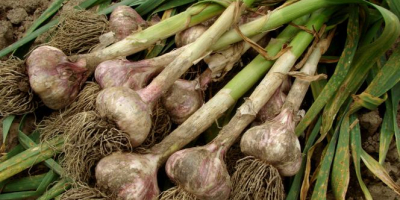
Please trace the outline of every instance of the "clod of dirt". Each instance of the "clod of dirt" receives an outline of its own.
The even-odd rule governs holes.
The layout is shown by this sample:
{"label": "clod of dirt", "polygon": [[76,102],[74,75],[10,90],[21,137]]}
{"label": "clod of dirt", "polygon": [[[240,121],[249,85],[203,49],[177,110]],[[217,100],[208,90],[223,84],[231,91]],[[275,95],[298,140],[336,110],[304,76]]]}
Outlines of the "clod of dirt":
{"label": "clod of dirt", "polygon": [[382,118],[380,117],[378,109],[373,111],[369,112],[361,115],[359,118],[360,124],[363,129],[367,130],[367,131],[369,134],[370,135],[376,132],[380,126],[382,122]]}
{"label": "clod of dirt", "polygon": [[24,8],[16,8],[11,10],[7,12],[7,18],[9,19],[11,23],[16,24],[20,24],[28,15]]}
{"label": "clod of dirt", "polygon": [[373,199],[378,200],[400,200],[400,197],[391,189],[381,182],[371,185],[369,185],[368,188],[370,192]]}
{"label": "clod of dirt", "polygon": [[379,151],[379,144],[380,136],[379,134],[375,134],[370,136],[365,140],[362,145],[364,150],[369,153],[378,153]]}
{"label": "clod of dirt", "polygon": [[12,25],[9,21],[0,21],[0,49],[2,49],[6,47],[7,46],[12,43],[13,36]]}
{"label": "clod of dirt", "polygon": [[[400,200],[400,196],[398,195],[371,172],[371,171],[367,170],[363,170],[363,174],[364,180],[374,200]],[[396,184],[400,185],[400,163],[397,161],[393,162],[387,162],[383,164],[384,167],[387,172]]]}
{"label": "clod of dirt", "polygon": [[1,0],[0,3],[0,7],[2,7],[8,9],[12,8],[13,9],[17,8],[21,8],[25,10],[26,12],[31,13],[37,8],[41,6],[42,5],[47,5],[48,1],[49,0]]}
{"label": "clod of dirt", "polygon": [[[398,162],[399,167],[400,165],[400,156],[397,150],[396,144],[393,140],[392,143],[389,148],[386,159],[388,160],[386,161],[393,162]],[[399,176],[400,178],[400,173]]]}

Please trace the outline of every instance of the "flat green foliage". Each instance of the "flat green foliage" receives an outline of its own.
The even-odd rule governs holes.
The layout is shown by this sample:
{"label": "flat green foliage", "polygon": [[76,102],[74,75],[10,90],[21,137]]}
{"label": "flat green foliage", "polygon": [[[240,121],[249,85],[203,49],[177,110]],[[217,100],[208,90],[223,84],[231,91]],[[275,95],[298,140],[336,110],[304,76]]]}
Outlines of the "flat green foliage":
{"label": "flat green foliage", "polygon": [[322,134],[325,134],[331,127],[333,123],[334,118],[341,106],[344,102],[351,94],[355,93],[364,81],[366,77],[369,70],[380,57],[382,55],[387,51],[396,40],[400,33],[400,28],[399,19],[393,14],[389,11],[377,5],[373,5],[382,15],[384,19],[386,25],[380,37],[373,42],[358,49],[356,54],[354,58],[354,64],[350,69],[339,89],[340,92],[337,92],[328,102],[324,110],[323,115]]}
{"label": "flat green foliage", "polygon": [[[356,50],[358,46],[358,42],[360,37],[358,27],[358,17],[353,19],[349,19],[347,30],[347,35],[345,47],[342,53],[339,61],[335,69],[334,74],[330,78],[326,85],[316,99],[312,105],[308,110],[304,117],[296,127],[295,131],[296,135],[300,135],[319,113],[328,101],[335,93],[338,89],[340,85],[343,81],[349,70],[353,60]],[[353,20],[357,20],[357,22]]]}
{"label": "flat green foliage", "polygon": [[14,122],[15,116],[16,115],[11,115],[6,117],[5,117],[2,122],[3,122],[2,133],[3,140],[2,143],[2,147],[0,148],[5,149],[6,145],[6,143],[7,137],[11,127],[13,120]]}
{"label": "flat green foliage", "polygon": [[[350,132],[351,132],[350,137],[351,135],[351,153],[355,171],[356,173],[357,179],[366,200],[371,200],[373,199],[369,191],[362,178],[361,171],[361,162],[360,164],[361,157],[360,157],[362,149],[361,138],[360,131],[360,127],[358,123],[357,122],[353,128],[352,128]],[[350,116],[350,122],[354,122],[357,118],[354,114]]]}
{"label": "flat green foliage", "polygon": [[396,0],[386,0],[386,2],[388,5],[391,11],[400,18],[400,1]]}
{"label": "flat green foliage", "polygon": [[299,171],[295,176],[292,182],[290,189],[286,198],[286,200],[298,199],[299,196],[302,183],[302,179],[303,179],[307,161],[307,155],[309,150],[313,145],[318,135],[321,125],[322,121],[322,117],[319,117],[319,118],[314,127],[311,133],[307,139],[307,142],[303,150],[302,161],[301,167]]}
{"label": "flat green foliage", "polygon": [[47,174],[39,174],[41,175],[37,175],[25,177],[16,180],[6,181],[6,182],[5,186],[2,188],[1,192],[4,193],[14,192],[30,190],[36,190],[46,175]]}
{"label": "flat green foliage", "polygon": [[394,132],[396,140],[396,144],[399,157],[400,155],[400,131],[399,124],[397,124],[397,120],[395,120],[397,115],[397,112],[400,101],[400,82],[398,82],[393,88],[391,92],[392,92],[392,110],[393,120]]}
{"label": "flat green foliage", "polygon": [[36,200],[50,200],[56,197],[61,194],[65,191],[69,189],[71,187],[71,183],[69,179],[64,178],[60,180],[53,186],[53,187],[48,190],[41,196]]}

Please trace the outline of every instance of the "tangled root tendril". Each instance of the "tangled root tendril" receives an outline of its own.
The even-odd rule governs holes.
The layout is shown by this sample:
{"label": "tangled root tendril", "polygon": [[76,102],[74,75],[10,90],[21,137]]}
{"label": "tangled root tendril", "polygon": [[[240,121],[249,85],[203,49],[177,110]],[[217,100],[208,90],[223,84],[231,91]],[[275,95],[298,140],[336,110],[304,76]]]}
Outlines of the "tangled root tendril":
{"label": "tangled root tendril", "polygon": [[66,172],[66,175],[74,180],[78,181],[87,182],[94,177],[94,167],[100,159],[116,151],[131,151],[132,147],[128,135],[118,130],[114,124],[102,118],[94,111],[88,111],[79,113],[72,116],[65,125],[64,139],[65,138],[63,153],[64,153],[63,159],[60,161]]}
{"label": "tangled root tendril", "polygon": [[29,79],[26,70],[25,66],[24,61],[13,57],[5,61],[0,61],[0,116],[15,115],[20,115],[33,112],[38,106],[38,101],[34,98],[34,94],[29,85]]}
{"label": "tangled root tendril", "polygon": [[281,177],[277,169],[271,165],[265,163],[251,156],[249,156],[242,159],[237,162],[236,170],[231,178],[232,182],[233,190],[231,193],[231,197],[230,199],[234,200],[255,199],[276,200],[280,200],[285,198],[284,188]]}
{"label": "tangled root tendril", "polygon": [[49,141],[55,137],[65,132],[65,125],[70,118],[69,117],[75,114],[82,112],[90,111],[94,111],[95,109],[96,98],[101,89],[97,83],[93,82],[87,82],[83,89],[78,95],[75,101],[66,108],[60,112],[55,112],[51,115],[43,119],[38,126],[38,129],[41,133],[41,141]]}
{"label": "tangled root tendril", "polygon": [[84,183],[76,182],[78,183],[73,184],[72,188],[68,190],[62,194],[60,199],[63,200],[109,200],[114,199],[113,196],[108,195],[102,192],[98,189],[94,187],[91,187]]}
{"label": "tangled root tendril", "polygon": [[136,148],[135,151],[139,153],[146,153],[150,147],[160,142],[170,133],[172,124],[171,120],[167,112],[160,101],[158,101],[154,108],[152,118],[152,127],[150,131],[150,133],[146,139],[143,143],[143,144]]}
{"label": "tangled root tendril", "polygon": [[86,53],[99,43],[99,37],[108,30],[108,22],[106,16],[97,14],[92,11],[84,10],[78,10],[71,8],[67,8],[69,9],[65,9],[61,12],[60,21],[58,25],[52,32],[52,36],[50,42],[46,44],[60,49],[65,53],[70,55],[75,54]]}
{"label": "tangled root tendril", "polygon": [[229,174],[232,175],[235,171],[235,166],[238,160],[239,160],[245,157],[245,155],[241,152],[240,148],[240,144],[241,143],[237,142],[231,146],[226,154],[225,161],[227,168]]}
{"label": "tangled root tendril", "polygon": [[180,187],[176,186],[165,191],[160,194],[159,200],[199,200],[193,194],[189,193]]}

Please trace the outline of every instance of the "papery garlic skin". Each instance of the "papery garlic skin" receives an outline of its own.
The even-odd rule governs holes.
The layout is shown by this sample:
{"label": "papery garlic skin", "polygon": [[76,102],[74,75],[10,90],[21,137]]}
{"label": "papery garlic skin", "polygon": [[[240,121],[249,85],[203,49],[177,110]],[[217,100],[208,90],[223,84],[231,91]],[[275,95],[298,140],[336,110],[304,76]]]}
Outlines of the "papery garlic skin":
{"label": "papery garlic skin", "polygon": [[35,49],[28,57],[26,62],[30,85],[32,89],[41,99],[46,106],[55,110],[63,108],[70,104],[75,99],[79,92],[81,87],[87,79],[87,75],[86,63],[84,60],[79,60],[74,63],[69,61],[66,55],[60,50],[54,47],[48,46],[42,46]]}
{"label": "papery garlic skin", "polygon": [[118,199],[131,200],[156,200],[160,192],[158,187],[157,178],[157,166],[156,157],[150,154],[146,155],[116,152],[100,160],[96,168],[95,172],[97,184],[99,187],[105,190],[117,193]]}
{"label": "papery garlic skin", "polygon": [[205,146],[186,149],[177,152],[170,156],[166,164],[166,171],[168,176],[182,188],[188,192],[203,200],[223,200],[228,199],[231,189],[231,184],[230,177],[223,159],[223,155],[222,148],[212,143]]}
{"label": "papery garlic skin", "polygon": [[294,132],[294,124],[292,111],[285,109],[275,118],[271,121],[268,121],[261,125],[252,128],[245,132],[240,143],[241,149],[244,154],[253,156],[263,161],[276,167],[286,175],[294,175],[298,170],[298,162],[301,161],[301,147],[298,139]]}
{"label": "papery garlic skin", "polygon": [[133,147],[140,146],[147,137],[150,131],[151,126],[152,122],[151,117],[151,110],[147,104],[143,102],[140,96],[134,91],[128,88],[124,87],[111,87],[102,90],[98,95],[96,100],[96,104],[97,110],[101,117],[106,117],[116,123],[120,130],[128,134]]}

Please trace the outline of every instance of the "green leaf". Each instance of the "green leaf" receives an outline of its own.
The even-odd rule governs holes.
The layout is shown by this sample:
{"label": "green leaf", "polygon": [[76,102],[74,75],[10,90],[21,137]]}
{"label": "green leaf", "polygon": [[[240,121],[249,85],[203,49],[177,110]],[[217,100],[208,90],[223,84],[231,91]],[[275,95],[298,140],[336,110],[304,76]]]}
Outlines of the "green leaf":
{"label": "green leaf", "polygon": [[[383,22],[383,20],[381,19],[376,22],[367,30],[365,34],[362,34],[362,39],[359,41],[361,41],[360,46],[361,47],[365,45],[370,44],[377,35],[378,32],[382,26]],[[366,24],[365,26],[367,26]]]}
{"label": "green leaf", "polygon": [[164,54],[165,53],[172,48],[172,47],[175,43],[175,40],[172,38],[169,42],[167,39],[167,43],[164,48],[160,54]]}
{"label": "green leaf", "polygon": [[392,99],[388,98],[385,102],[386,111],[385,112],[383,120],[381,126],[380,134],[379,147],[379,162],[380,164],[384,164],[390,145],[391,142],[393,138],[394,132],[394,128],[393,109]]}
{"label": "green leaf", "polygon": [[165,3],[160,6],[154,11],[152,12],[155,13],[163,11],[174,8],[191,3],[197,1],[195,0],[172,0],[170,1],[169,1]]}
{"label": "green leaf", "polygon": [[393,119],[394,132],[396,139],[396,144],[399,156],[400,158],[400,135],[399,124],[397,124],[397,120],[395,120],[397,115],[398,106],[400,102],[400,82],[398,82],[393,88],[391,92],[392,92],[393,114]]}
{"label": "green leaf", "polygon": [[361,150],[361,154],[360,156],[364,163],[370,171],[382,181],[395,192],[399,195],[400,195],[400,186],[395,183],[387,172],[385,168],[381,165],[373,158],[366,152],[363,150]]}
{"label": "green leaf", "polygon": [[147,1],[145,0],[137,0],[133,2],[128,5],[132,7],[134,6],[138,6],[144,3],[145,2]]}
{"label": "green leaf", "polygon": [[[0,158],[0,163],[3,162],[8,159],[24,151],[26,149],[20,144],[19,144],[13,148],[6,154]],[[29,138],[36,142],[39,142],[39,136],[40,136],[39,132],[36,131],[29,135]]]}
{"label": "green leaf", "polygon": [[147,1],[143,3],[135,9],[141,16],[145,15],[149,13],[160,5],[166,1],[167,0],[147,0]]}
{"label": "green leaf", "polygon": [[48,186],[56,180],[58,176],[53,170],[50,170],[46,175],[39,186],[38,187],[36,191],[38,196],[41,195],[47,190]]}
{"label": "green leaf", "polygon": [[[0,199],[24,199],[28,198],[37,197],[41,195],[46,191],[50,184],[54,182],[56,180],[57,176],[51,169],[47,174],[41,177],[40,176],[41,181],[38,187],[33,189],[35,189],[35,191],[30,191],[16,192],[4,194],[0,194]],[[32,186],[32,183],[28,183],[31,184],[28,186]],[[24,180],[30,180],[28,179],[24,178],[26,179]]]}
{"label": "green leaf", "polygon": [[[365,79],[367,75],[369,70],[384,53],[389,49],[399,36],[400,32],[400,25],[399,20],[394,14],[387,10],[377,5],[371,4],[374,7],[381,13],[384,19],[385,23],[385,27],[380,37],[373,42],[358,49],[356,54],[354,58],[354,63],[340,87],[340,92],[337,92],[334,97],[330,99],[325,108],[323,114],[323,122],[321,130],[322,134],[326,134],[332,126],[336,114],[342,105],[345,101],[350,95],[355,93],[361,86]],[[351,113],[355,111],[353,106]],[[375,96],[379,97],[380,95]]]}
{"label": "green leaf", "polygon": [[[363,101],[362,100],[361,96],[366,93],[374,97],[380,97],[383,95],[393,87],[400,81],[400,46],[394,50],[392,54],[388,60],[375,77],[362,94],[358,95],[359,99],[356,99],[355,103],[358,104],[362,104],[362,102],[357,102],[357,100]],[[360,105],[355,105],[352,107],[356,107]]]}
{"label": "green leaf", "polygon": [[296,135],[300,135],[304,131],[320,112],[328,101],[329,101],[336,92],[341,84],[344,80],[348,72],[353,61],[354,56],[358,45],[360,35],[359,32],[358,9],[350,9],[351,11],[347,28],[347,35],[345,47],[343,51],[334,73],[324,88],[315,101],[309,109],[304,117],[296,127],[295,131]]}
{"label": "green leaf", "polygon": [[350,156],[349,149],[350,135],[349,130],[350,132],[349,116],[346,115],[343,120],[340,127],[340,133],[335,155],[332,168],[331,179],[331,184],[333,193],[336,199],[345,199],[347,191],[350,178]]}
{"label": "green leaf", "polygon": [[71,183],[69,180],[65,179],[61,179],[60,181],[56,183],[53,187],[48,190],[40,197],[36,200],[50,200],[56,197],[67,190],[71,187]]}
{"label": "green leaf", "polygon": [[100,3],[97,9],[97,12],[100,12],[104,9],[110,6],[110,5],[112,1],[113,0],[105,0],[101,3]]}
{"label": "green leaf", "polygon": [[5,161],[0,164],[0,182],[32,166],[45,160],[49,159],[58,153],[61,152],[64,141],[62,137],[58,137],[46,143],[41,144],[40,147],[34,147],[30,148],[11,158]]}
{"label": "green leaf", "polygon": [[[145,59],[153,58],[161,54],[162,53],[166,43],[168,39],[164,39],[157,43],[156,44],[156,45],[148,49],[149,53],[146,54]],[[175,15],[176,11],[176,9],[171,9],[173,10],[166,11],[164,12],[161,21],[162,19],[162,21],[171,17],[171,16]],[[174,40],[173,36],[171,39],[174,41]]]}
{"label": "green leaf", "polygon": [[322,121],[322,118],[320,117],[314,127],[310,135],[307,140],[306,144],[303,150],[301,167],[299,171],[295,176],[287,196],[285,200],[291,200],[298,199],[300,192],[301,186],[301,182],[303,178],[305,171],[307,159],[306,158],[309,150],[314,143],[316,138],[317,138]]}
{"label": "green leaf", "polygon": [[[322,79],[320,80],[311,82],[310,86],[314,99],[318,99],[317,98],[321,93],[323,89],[326,85],[327,84],[327,80],[326,79]],[[323,66],[316,69],[318,70],[318,74],[327,74],[327,71],[325,66]]]}
{"label": "green leaf", "polygon": [[102,2],[104,0],[87,0],[81,3],[77,6],[76,5],[75,9],[86,9],[91,7],[98,3]]}
{"label": "green leaf", "polygon": [[34,22],[30,27],[24,34],[25,36],[31,33],[35,30],[40,26],[41,26],[43,22],[50,18],[62,7],[65,0],[55,0],[42,14],[39,18],[34,21]]}
{"label": "green leaf", "polygon": [[15,180],[9,181],[4,187],[1,191],[2,193],[6,193],[23,191],[32,190],[36,190],[42,181],[46,174],[42,174],[38,175],[25,177]]}
{"label": "green leaf", "polygon": [[18,48],[33,40],[40,35],[47,31],[54,26],[58,24],[59,21],[60,20],[56,19],[52,21],[43,26],[30,34],[22,38],[16,42],[8,46],[0,51],[0,58],[12,52]]}
{"label": "green leaf", "polygon": [[2,132],[3,139],[3,143],[2,148],[4,147],[5,149],[6,141],[7,137],[11,127],[13,120],[14,122],[15,116],[16,115],[10,115],[6,117],[3,120],[3,134]]}
{"label": "green leaf", "polygon": [[17,192],[4,194],[0,194],[0,199],[5,200],[12,200],[25,199],[34,197],[38,196],[36,195],[36,191],[25,191],[21,192]]}
{"label": "green leaf", "polygon": [[[326,198],[326,193],[330,171],[331,166],[338,136],[340,130],[340,126],[339,126],[342,122],[344,118],[344,114],[348,111],[351,101],[348,99],[345,106],[341,109],[341,112],[338,118],[338,125],[333,132],[328,144],[325,148],[323,153],[323,157],[320,162],[315,172],[317,173],[317,182],[312,195],[316,198],[323,197],[321,198]],[[311,147],[307,156],[307,162],[306,175],[304,178],[302,187],[301,192],[301,199],[305,199],[307,195],[309,186],[308,178],[311,165],[310,167],[311,157],[313,152],[319,143],[320,143],[325,139],[326,135],[320,135],[320,136],[313,146]],[[318,185],[318,190],[317,188]]]}
{"label": "green leaf", "polygon": [[331,167],[334,156],[339,133],[339,128],[337,128],[337,129],[333,135],[328,145],[328,147],[326,153],[321,162],[321,166],[318,175],[317,179],[312,195],[311,200],[319,200],[326,199],[327,190],[328,186],[328,181]]}
{"label": "green leaf", "polygon": [[[373,199],[367,187],[362,179],[360,163],[360,156],[362,149],[360,127],[358,122],[351,131],[351,153],[353,160],[354,167],[359,184],[366,200],[373,200]],[[350,116],[350,121],[353,122],[358,119],[357,118],[354,114]]]}
{"label": "green leaf", "polygon": [[[27,114],[22,117],[18,130],[18,135],[19,141],[23,147],[27,149],[32,148],[38,146],[35,142],[24,133],[23,132],[22,130],[25,123],[24,123],[27,116],[28,116]],[[55,172],[60,175],[64,174],[63,173],[63,170],[61,166],[54,160],[52,158],[48,158],[50,159],[45,160],[45,165],[47,166]]]}
{"label": "green leaf", "polygon": [[397,15],[398,18],[400,18],[400,1],[396,0],[386,0],[387,3],[391,11],[396,15]]}
{"label": "green leaf", "polygon": [[126,5],[133,6],[140,5],[146,1],[147,0],[123,0],[123,1],[113,4],[110,6],[100,11],[98,14],[109,14],[117,7],[122,5]]}

